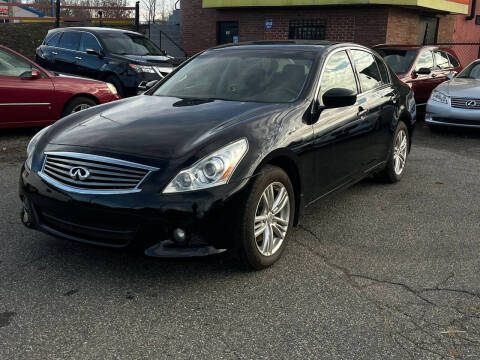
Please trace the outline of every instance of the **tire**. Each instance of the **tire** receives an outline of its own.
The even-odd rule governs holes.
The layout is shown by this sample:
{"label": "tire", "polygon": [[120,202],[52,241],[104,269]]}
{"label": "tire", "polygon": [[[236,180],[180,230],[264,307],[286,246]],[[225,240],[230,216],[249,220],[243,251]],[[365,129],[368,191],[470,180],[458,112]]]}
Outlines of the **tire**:
{"label": "tire", "polygon": [[123,86],[119,79],[115,76],[113,75],[109,75],[103,80],[106,82],[113,84],[117,90],[118,95],[122,98],[126,97],[125,96],[125,91]]}
{"label": "tire", "polygon": [[[390,149],[386,166],[383,170],[375,176],[382,181],[389,183],[395,183],[401,180],[405,174],[408,160],[409,148],[410,141],[408,129],[406,125],[403,121],[400,121],[395,132],[395,135],[393,139],[391,149]],[[397,163],[396,157],[399,153],[397,145],[399,138],[400,134],[403,134],[404,138],[402,142],[406,147],[404,153],[404,161],[400,172],[398,167],[396,167]],[[399,157],[398,161],[401,161]]]}
{"label": "tire", "polygon": [[64,117],[78,111],[80,111],[94,106],[98,104],[93,99],[86,97],[80,96],[72,99],[67,103],[62,113],[62,117]]}
{"label": "tire", "polygon": [[[239,218],[239,226],[238,237],[236,240],[236,246],[237,254],[243,266],[250,269],[260,270],[268,267],[275,263],[281,256],[284,250],[293,223],[295,207],[295,198],[292,184],[287,174],[281,168],[268,165],[263,168],[262,173],[255,179],[250,191],[242,207],[241,215]],[[263,196],[267,189],[273,189],[273,197],[274,201],[269,202],[275,204],[275,200],[282,198],[281,193],[288,195],[288,201],[275,216],[271,215],[270,206],[267,210],[267,198]],[[256,221],[256,215],[262,216],[266,217],[264,221]],[[259,235],[255,238],[255,226],[258,225],[257,231],[263,228]],[[273,237],[267,236],[274,233]],[[274,241],[266,241],[267,238]],[[284,234],[283,239],[280,234]]]}

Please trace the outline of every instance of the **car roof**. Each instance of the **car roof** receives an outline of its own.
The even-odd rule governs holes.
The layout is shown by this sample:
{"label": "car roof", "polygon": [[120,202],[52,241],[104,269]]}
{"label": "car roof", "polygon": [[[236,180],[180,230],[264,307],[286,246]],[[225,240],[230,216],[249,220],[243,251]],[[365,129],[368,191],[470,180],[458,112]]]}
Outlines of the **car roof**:
{"label": "car roof", "polygon": [[438,46],[430,45],[419,45],[399,44],[381,44],[373,46],[374,49],[390,49],[409,50],[413,50],[428,49],[432,50],[434,49],[438,49]]}
{"label": "car roof", "polygon": [[108,33],[128,33],[143,36],[142,34],[128,30],[124,29],[109,28],[99,27],[65,27],[63,28],[59,28],[50,30],[49,33],[51,33],[59,31],[66,31],[70,30],[79,31],[85,31],[97,34]]}
{"label": "car roof", "polygon": [[287,49],[289,48],[297,50],[306,50],[322,52],[326,49],[332,49],[340,47],[359,47],[367,50],[371,50],[364,46],[352,43],[343,43],[330,41],[318,40],[264,40],[262,41],[257,41],[243,42],[236,44],[226,44],[214,47],[208,50],[235,49],[243,50],[252,49],[269,49],[273,50],[277,49]]}

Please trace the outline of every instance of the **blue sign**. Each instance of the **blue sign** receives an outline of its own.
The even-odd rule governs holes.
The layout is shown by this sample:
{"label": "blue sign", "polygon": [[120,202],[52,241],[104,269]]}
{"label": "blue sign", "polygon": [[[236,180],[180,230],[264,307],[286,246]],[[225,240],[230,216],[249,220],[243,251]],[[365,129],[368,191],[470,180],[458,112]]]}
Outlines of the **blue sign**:
{"label": "blue sign", "polygon": [[265,21],[265,29],[272,29],[273,27],[273,20],[271,19],[269,19]]}

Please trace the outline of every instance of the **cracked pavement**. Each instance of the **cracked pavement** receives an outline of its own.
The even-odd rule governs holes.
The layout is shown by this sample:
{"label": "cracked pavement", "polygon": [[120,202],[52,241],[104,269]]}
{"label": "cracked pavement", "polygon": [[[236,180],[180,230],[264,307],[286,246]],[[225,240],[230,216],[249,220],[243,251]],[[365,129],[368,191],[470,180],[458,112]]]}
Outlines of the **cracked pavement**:
{"label": "cracked pavement", "polygon": [[20,202],[17,198],[17,178],[26,142],[33,132],[26,130],[5,131],[0,137],[0,359],[44,359],[48,358],[109,359],[145,358],[246,359],[292,358],[361,359],[480,359],[480,277],[479,273],[480,233],[480,132],[461,130],[431,134],[420,122],[415,136],[406,176],[401,183],[393,185],[380,184],[368,179],[347,190],[320,201],[306,210],[299,227],[291,234],[284,257],[272,268],[259,272],[243,272],[227,255],[191,260],[163,260],[147,258],[133,251],[119,251],[63,241],[24,228],[19,221]]}

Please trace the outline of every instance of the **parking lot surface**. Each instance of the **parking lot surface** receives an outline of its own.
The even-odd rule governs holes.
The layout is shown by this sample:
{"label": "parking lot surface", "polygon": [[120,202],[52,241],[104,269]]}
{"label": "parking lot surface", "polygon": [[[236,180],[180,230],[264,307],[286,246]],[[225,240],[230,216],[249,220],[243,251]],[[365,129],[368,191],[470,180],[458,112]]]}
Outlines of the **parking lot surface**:
{"label": "parking lot surface", "polygon": [[464,130],[430,133],[421,122],[416,132],[406,175],[400,184],[386,185],[366,180],[347,190],[323,200],[310,207],[290,237],[284,257],[274,266],[261,272],[245,272],[227,255],[199,259],[167,260],[148,258],[132,250],[119,251],[60,240],[22,227],[19,218],[21,204],[17,195],[17,181],[27,142],[34,130],[1,131],[0,143],[0,359],[45,359],[49,358],[108,359],[180,358],[191,359],[248,359],[297,358],[338,359],[480,359],[480,133]]}

